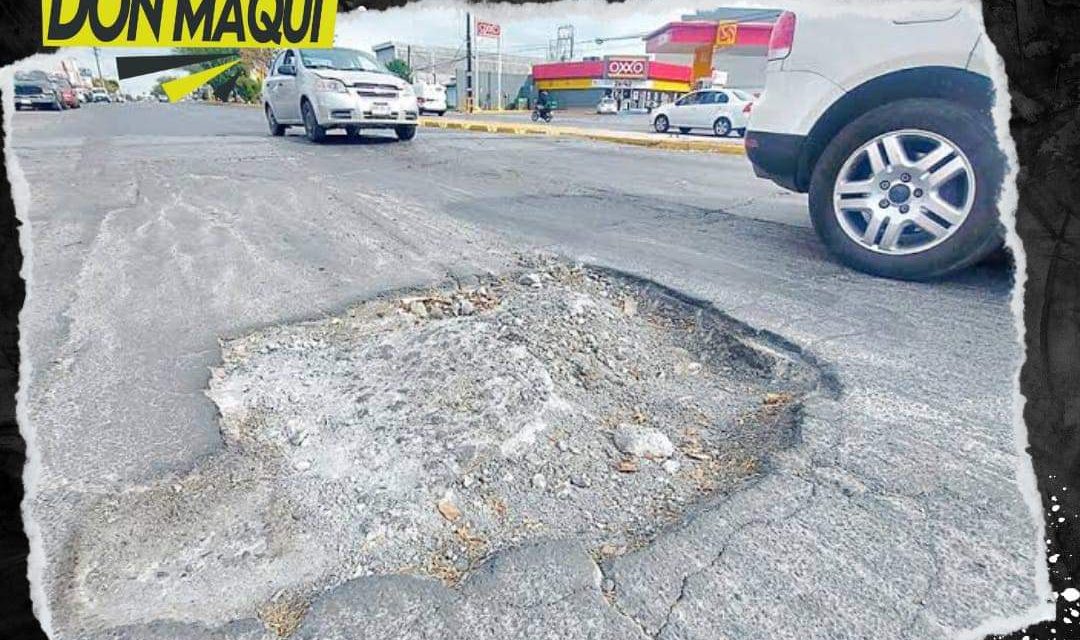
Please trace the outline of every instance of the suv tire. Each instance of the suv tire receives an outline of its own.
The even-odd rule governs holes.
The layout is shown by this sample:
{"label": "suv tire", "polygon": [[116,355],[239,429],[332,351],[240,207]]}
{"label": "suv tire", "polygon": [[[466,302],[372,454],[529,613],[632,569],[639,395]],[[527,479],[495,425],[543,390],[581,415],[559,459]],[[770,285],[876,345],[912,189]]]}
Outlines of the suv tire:
{"label": "suv tire", "polygon": [[[1003,244],[1003,228],[999,221],[996,203],[1004,173],[1005,161],[998,147],[994,129],[989,117],[958,103],[941,99],[908,99],[879,107],[850,122],[831,141],[816,164],[809,189],[809,207],[813,226],[830,252],[847,265],[872,275],[907,280],[925,280],[941,277],[979,262]],[[969,196],[970,209],[960,222],[948,228],[948,234],[924,250],[900,254],[877,251],[851,237],[842,225],[834,203],[838,177],[865,145],[879,136],[909,131],[928,132],[951,144],[960,153],[950,158],[966,157],[974,175],[974,197]],[[930,165],[940,168],[953,162],[943,162]],[[884,207],[885,199],[878,205]]]}
{"label": "suv tire", "polygon": [[400,141],[407,141],[411,140],[415,137],[417,129],[417,125],[399,125],[394,128],[395,134]]}

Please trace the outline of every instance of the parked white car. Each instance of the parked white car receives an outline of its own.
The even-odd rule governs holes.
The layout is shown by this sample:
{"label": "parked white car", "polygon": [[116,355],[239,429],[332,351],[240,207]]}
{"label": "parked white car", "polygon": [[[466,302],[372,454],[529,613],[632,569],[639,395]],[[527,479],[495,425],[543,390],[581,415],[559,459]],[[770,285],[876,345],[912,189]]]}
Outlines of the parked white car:
{"label": "parked white car", "polygon": [[598,103],[596,109],[597,114],[617,114],[618,110],[617,102],[611,97],[603,97]]}
{"label": "parked white car", "polygon": [[275,136],[283,136],[288,126],[303,126],[307,137],[315,143],[325,140],[328,129],[343,129],[352,137],[365,128],[393,129],[400,140],[410,140],[415,136],[419,109],[412,85],[394,75],[371,54],[353,49],[332,48],[328,49],[286,49],[277,55],[271,65],[271,71],[264,84],[263,99],[265,113],[270,133]]}
{"label": "parked white car", "polygon": [[433,83],[417,82],[413,86],[416,97],[419,111],[422,113],[434,113],[440,116],[444,115],[447,110],[446,87],[440,84]]}
{"label": "parked white car", "polygon": [[666,104],[653,110],[652,120],[654,129],[660,133],[666,133],[674,127],[684,134],[696,129],[706,129],[721,137],[727,136],[734,132],[741,136],[745,133],[754,101],[753,96],[738,90],[709,89],[691,92],[675,102]]}
{"label": "parked white car", "polygon": [[904,279],[925,279],[939,277],[978,262],[1001,245],[1003,236],[995,206],[1005,166],[990,114],[994,93],[986,53],[991,49],[977,16],[965,9],[944,7],[907,10],[903,17],[807,16],[784,12],[775,25],[769,47],[765,90],[754,109],[745,144],[756,173],[796,192],[808,192],[811,222],[829,250],[846,264],[871,274]]}

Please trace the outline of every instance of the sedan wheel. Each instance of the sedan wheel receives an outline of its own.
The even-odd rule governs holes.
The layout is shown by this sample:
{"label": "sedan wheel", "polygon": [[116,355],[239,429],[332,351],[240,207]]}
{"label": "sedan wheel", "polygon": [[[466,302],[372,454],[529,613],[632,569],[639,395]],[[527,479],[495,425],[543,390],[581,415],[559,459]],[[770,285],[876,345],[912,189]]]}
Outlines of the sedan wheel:
{"label": "sedan wheel", "polygon": [[726,118],[719,118],[714,124],[713,128],[715,136],[722,137],[726,137],[731,133],[732,127],[731,122]]}
{"label": "sedan wheel", "polygon": [[272,136],[283,136],[285,133],[286,127],[278,123],[271,107],[268,103],[265,108],[265,112],[269,130]]}
{"label": "sedan wheel", "polygon": [[670,123],[668,118],[664,115],[658,115],[654,121],[654,129],[659,133],[666,133],[670,127]]}
{"label": "sedan wheel", "polygon": [[326,137],[326,132],[325,128],[319,125],[312,106],[309,102],[304,101],[302,107],[305,132],[309,140],[316,143],[323,142]]}

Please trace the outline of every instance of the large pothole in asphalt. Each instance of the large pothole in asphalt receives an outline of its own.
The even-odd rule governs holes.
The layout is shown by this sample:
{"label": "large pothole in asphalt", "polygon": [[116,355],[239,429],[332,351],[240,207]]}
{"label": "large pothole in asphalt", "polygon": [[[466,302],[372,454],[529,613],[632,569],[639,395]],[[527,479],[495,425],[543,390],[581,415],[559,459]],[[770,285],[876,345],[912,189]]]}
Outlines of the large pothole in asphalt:
{"label": "large pothole in asphalt", "polygon": [[228,452],[181,481],[103,501],[91,514],[79,541],[72,602],[105,625],[163,618],[221,621],[247,615],[285,589],[303,593],[368,573],[423,572],[452,583],[485,555],[536,537],[570,537],[585,541],[598,554],[614,554],[641,545],[707,496],[714,495],[761,471],[766,455],[795,441],[799,400],[819,384],[819,372],[792,350],[736,325],[718,312],[649,283],[607,271],[533,258],[523,272],[473,286],[364,303],[335,318],[266,329],[223,343],[223,366],[213,372],[208,394],[219,406]]}

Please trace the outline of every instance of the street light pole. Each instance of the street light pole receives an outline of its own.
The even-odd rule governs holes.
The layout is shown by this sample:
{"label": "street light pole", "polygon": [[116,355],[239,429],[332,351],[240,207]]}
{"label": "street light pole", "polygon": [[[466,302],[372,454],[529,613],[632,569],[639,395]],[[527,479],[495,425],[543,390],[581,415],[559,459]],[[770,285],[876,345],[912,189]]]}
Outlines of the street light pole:
{"label": "street light pole", "polygon": [[500,112],[503,108],[502,79],[502,67],[501,44],[501,30],[497,39],[497,108]]}

